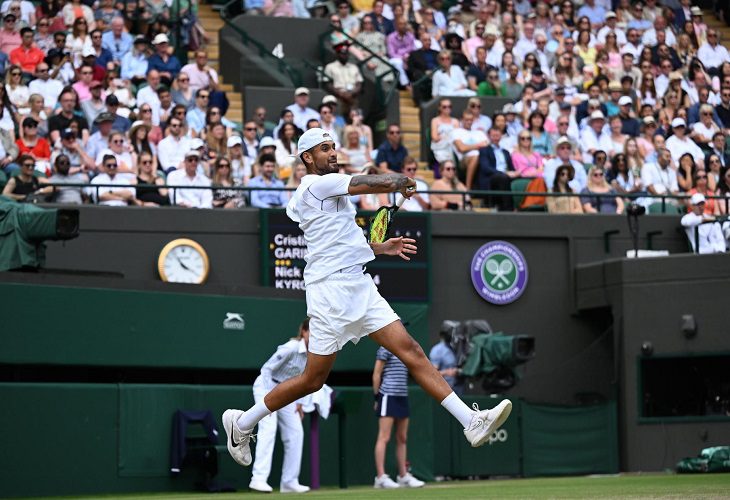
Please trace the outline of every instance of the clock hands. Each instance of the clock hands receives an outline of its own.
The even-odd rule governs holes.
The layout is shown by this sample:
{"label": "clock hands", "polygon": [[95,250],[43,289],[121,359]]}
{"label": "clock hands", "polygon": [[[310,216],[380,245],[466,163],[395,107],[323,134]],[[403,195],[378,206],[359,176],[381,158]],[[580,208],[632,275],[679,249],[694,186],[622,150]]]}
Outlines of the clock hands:
{"label": "clock hands", "polygon": [[189,269],[183,262],[180,257],[176,257],[177,260],[184,270],[185,269],[186,271],[190,271],[190,267]]}

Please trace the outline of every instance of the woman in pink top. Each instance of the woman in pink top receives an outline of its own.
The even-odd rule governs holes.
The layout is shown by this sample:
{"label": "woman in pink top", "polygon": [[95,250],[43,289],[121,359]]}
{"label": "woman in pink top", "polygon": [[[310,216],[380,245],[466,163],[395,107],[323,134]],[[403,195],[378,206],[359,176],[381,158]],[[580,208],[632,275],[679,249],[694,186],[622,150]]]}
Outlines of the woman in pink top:
{"label": "woman in pink top", "polygon": [[518,144],[511,156],[514,168],[518,172],[520,177],[543,177],[543,157],[538,153],[533,151],[532,146],[532,138],[530,132],[522,130],[518,137]]}

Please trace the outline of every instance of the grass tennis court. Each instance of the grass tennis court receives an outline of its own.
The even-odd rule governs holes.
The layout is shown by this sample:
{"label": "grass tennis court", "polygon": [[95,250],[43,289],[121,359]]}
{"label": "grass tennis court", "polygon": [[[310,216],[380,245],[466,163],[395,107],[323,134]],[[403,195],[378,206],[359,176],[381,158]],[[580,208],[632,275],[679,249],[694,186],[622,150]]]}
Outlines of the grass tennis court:
{"label": "grass tennis court", "polygon": [[[382,498],[433,499],[517,498],[522,499],[534,498],[538,499],[555,498],[682,498],[686,499],[709,498],[730,498],[730,474],[675,475],[671,474],[628,474],[612,476],[495,480],[485,481],[460,481],[432,483],[421,489],[375,490],[371,487],[355,487],[345,490],[330,488],[304,494],[303,499],[317,499],[321,498],[353,500]],[[248,492],[216,494],[191,493],[93,496],[105,500],[177,500],[254,499],[270,498],[281,494],[255,494]],[[290,494],[287,498],[297,497]],[[56,499],[69,497],[51,497]]]}

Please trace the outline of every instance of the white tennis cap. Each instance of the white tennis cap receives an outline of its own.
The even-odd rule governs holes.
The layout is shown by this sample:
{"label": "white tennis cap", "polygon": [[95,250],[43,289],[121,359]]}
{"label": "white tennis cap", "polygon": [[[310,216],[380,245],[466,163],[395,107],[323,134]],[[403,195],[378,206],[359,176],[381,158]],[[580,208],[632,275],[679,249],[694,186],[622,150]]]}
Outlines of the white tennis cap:
{"label": "white tennis cap", "polygon": [[631,105],[632,104],[632,100],[631,97],[627,96],[622,96],[619,100],[618,102],[619,106],[627,105]]}
{"label": "white tennis cap", "polygon": [[237,145],[242,145],[242,140],[241,136],[233,135],[227,139],[227,147],[229,148],[233,147]]}
{"label": "white tennis cap", "polygon": [[273,138],[269,136],[264,136],[261,140],[259,144],[259,148],[270,147],[274,147],[276,146],[276,142]]}
{"label": "white tennis cap", "polygon": [[589,121],[598,120],[603,120],[606,118],[600,110],[596,110],[591,113],[589,117]]}
{"label": "white tennis cap", "polygon": [[320,128],[313,128],[308,130],[298,139],[297,150],[299,154],[309,150],[314,147],[324,142],[333,140],[329,133]]}
{"label": "white tennis cap", "polygon": [[703,194],[699,193],[695,193],[691,196],[691,200],[690,200],[692,205],[698,205],[701,203],[705,203],[706,201],[705,197]]}
{"label": "white tennis cap", "polygon": [[678,117],[673,119],[671,123],[671,127],[675,128],[676,127],[686,127],[686,123],[684,119],[680,117]]}

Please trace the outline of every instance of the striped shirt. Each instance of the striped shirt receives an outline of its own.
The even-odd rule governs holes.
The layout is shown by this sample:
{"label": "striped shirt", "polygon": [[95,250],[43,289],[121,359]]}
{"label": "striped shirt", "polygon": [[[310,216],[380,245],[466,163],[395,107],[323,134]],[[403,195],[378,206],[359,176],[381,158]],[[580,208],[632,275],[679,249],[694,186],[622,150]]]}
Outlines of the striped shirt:
{"label": "striped shirt", "polygon": [[277,350],[274,354],[261,368],[261,375],[277,384],[301,374],[305,368],[307,357],[307,349],[304,340],[292,339],[282,345],[278,346]]}
{"label": "striped shirt", "polygon": [[379,391],[380,394],[391,396],[408,396],[407,384],[408,380],[408,371],[402,361],[384,347],[380,347],[376,354],[376,359],[384,362],[385,364],[383,369]]}

